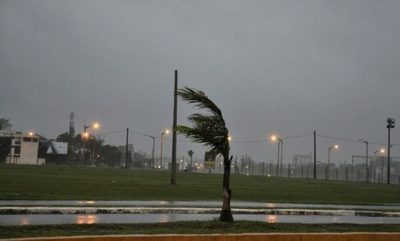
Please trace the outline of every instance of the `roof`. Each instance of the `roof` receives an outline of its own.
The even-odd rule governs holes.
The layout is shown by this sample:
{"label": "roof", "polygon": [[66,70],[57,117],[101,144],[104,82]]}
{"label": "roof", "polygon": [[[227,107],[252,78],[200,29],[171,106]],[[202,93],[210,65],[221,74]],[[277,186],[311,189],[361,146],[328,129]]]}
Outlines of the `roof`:
{"label": "roof", "polygon": [[68,143],[64,142],[49,141],[49,145],[46,153],[48,154],[52,154],[67,155],[68,153]]}

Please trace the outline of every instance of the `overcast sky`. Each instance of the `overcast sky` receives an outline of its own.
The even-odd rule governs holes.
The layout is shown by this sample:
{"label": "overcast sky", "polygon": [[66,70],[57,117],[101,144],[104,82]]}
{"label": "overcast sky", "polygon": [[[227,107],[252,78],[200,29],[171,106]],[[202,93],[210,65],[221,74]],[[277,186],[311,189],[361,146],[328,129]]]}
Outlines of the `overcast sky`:
{"label": "overcast sky", "polygon": [[[173,89],[174,70],[179,69],[179,87],[188,86],[203,90],[222,110],[233,139],[232,155],[249,155],[257,161],[276,160],[277,145],[267,141],[268,135],[274,133],[287,137],[310,134],[315,129],[319,135],[337,137],[348,141],[329,139],[321,136],[317,137],[318,161],[326,162],[329,145],[339,144],[341,148],[332,155],[333,162],[350,161],[352,155],[363,155],[366,147],[361,143],[351,142],[362,138],[373,143],[385,143],[387,139],[386,119],[390,116],[400,121],[400,1],[389,0],[283,1],[234,1],[145,0],[141,1],[65,0],[0,0],[0,118],[10,119],[14,129],[24,131],[33,130],[51,139],[68,130],[70,111],[75,112],[75,129],[82,132],[83,126],[98,120],[102,126],[97,135],[117,131],[129,127],[134,131],[156,136],[172,125]],[[304,137],[284,140],[284,160],[291,160],[293,154],[306,154],[313,151],[312,135]],[[150,153],[152,139],[133,133],[131,140],[137,150]],[[197,158],[203,158],[202,145],[178,142],[178,155],[185,155],[189,149],[193,149]],[[187,124],[186,117],[198,110],[179,101],[178,124]],[[123,132],[105,135],[105,141],[114,144],[124,144]],[[399,126],[392,130],[392,142],[400,143]],[[171,156],[171,141],[167,139],[164,156]],[[392,148],[393,155],[400,156],[400,145]],[[374,144],[369,146],[371,155],[380,145]],[[159,151],[158,139],[155,151]]]}

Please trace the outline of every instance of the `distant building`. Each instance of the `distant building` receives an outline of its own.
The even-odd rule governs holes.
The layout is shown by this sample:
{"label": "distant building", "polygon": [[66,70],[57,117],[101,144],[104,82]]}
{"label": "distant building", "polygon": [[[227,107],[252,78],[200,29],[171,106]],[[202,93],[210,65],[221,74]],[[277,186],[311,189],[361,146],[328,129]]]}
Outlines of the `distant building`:
{"label": "distant building", "polygon": [[49,141],[46,144],[46,152],[45,156],[46,160],[46,164],[67,164],[68,150],[68,143],[65,142]]}
{"label": "distant building", "polygon": [[16,131],[6,130],[2,130],[0,133],[0,138],[9,139],[11,144],[7,154],[6,161],[7,164],[15,164],[36,165],[40,165],[45,164],[45,159],[38,158],[39,144],[39,137],[33,133],[29,133],[29,134]]}

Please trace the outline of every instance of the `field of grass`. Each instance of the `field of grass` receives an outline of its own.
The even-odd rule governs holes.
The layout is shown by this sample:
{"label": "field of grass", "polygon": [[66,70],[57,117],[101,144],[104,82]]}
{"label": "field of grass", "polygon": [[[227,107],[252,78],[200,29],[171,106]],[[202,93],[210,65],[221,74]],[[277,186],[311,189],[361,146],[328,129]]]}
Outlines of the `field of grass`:
{"label": "field of grass", "polygon": [[157,223],[158,224],[102,224],[80,225],[48,225],[26,226],[0,226],[0,238],[44,237],[55,236],[99,235],[109,235],[144,234],[201,234],[224,233],[276,233],[281,232],[292,233],[297,232],[301,233],[320,232],[400,232],[400,226],[395,224],[388,224],[384,225],[380,224],[368,225],[342,224],[271,224],[260,222],[239,221],[234,223],[223,223],[215,221],[207,221],[203,222],[197,221],[191,221],[189,222]]}
{"label": "field of grass", "polygon": [[[222,185],[222,175],[193,173],[178,173],[177,185],[170,185],[170,172],[119,169],[101,168],[91,168],[56,166],[30,166],[0,165],[0,200],[7,200],[220,200]],[[333,181],[327,182],[320,180],[280,178],[257,176],[231,175],[231,185],[233,196],[232,201],[248,201],[298,203],[364,204],[389,204],[400,203],[400,185],[394,185],[338,182]]]}

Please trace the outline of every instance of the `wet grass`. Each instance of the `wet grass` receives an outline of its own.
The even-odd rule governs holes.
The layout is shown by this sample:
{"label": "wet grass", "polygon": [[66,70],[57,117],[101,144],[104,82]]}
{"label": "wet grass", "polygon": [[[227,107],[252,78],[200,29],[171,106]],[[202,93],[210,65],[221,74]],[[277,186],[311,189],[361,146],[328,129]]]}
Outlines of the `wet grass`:
{"label": "wet grass", "polygon": [[[170,172],[100,168],[91,168],[56,166],[30,166],[0,165],[0,199],[5,200],[220,200],[222,185],[222,175],[195,173],[178,173],[177,185],[170,185]],[[400,197],[400,185],[394,185],[341,182],[305,179],[294,179],[257,176],[232,175],[231,184],[234,201],[248,201],[298,203],[361,204],[390,204],[399,203]]]}
{"label": "wet grass", "polygon": [[400,225],[391,224],[385,225],[380,224],[368,225],[338,224],[271,224],[260,222],[239,221],[232,224],[213,221],[206,221],[204,222],[196,221],[190,222],[161,223],[153,224],[115,224],[59,225],[14,226],[0,226],[0,238],[44,237],[57,236],[97,235],[115,235],[138,234],[172,234],[176,233],[183,234],[201,234],[224,233],[273,233],[284,232],[291,233],[298,232],[302,233],[319,232],[400,232]]}

